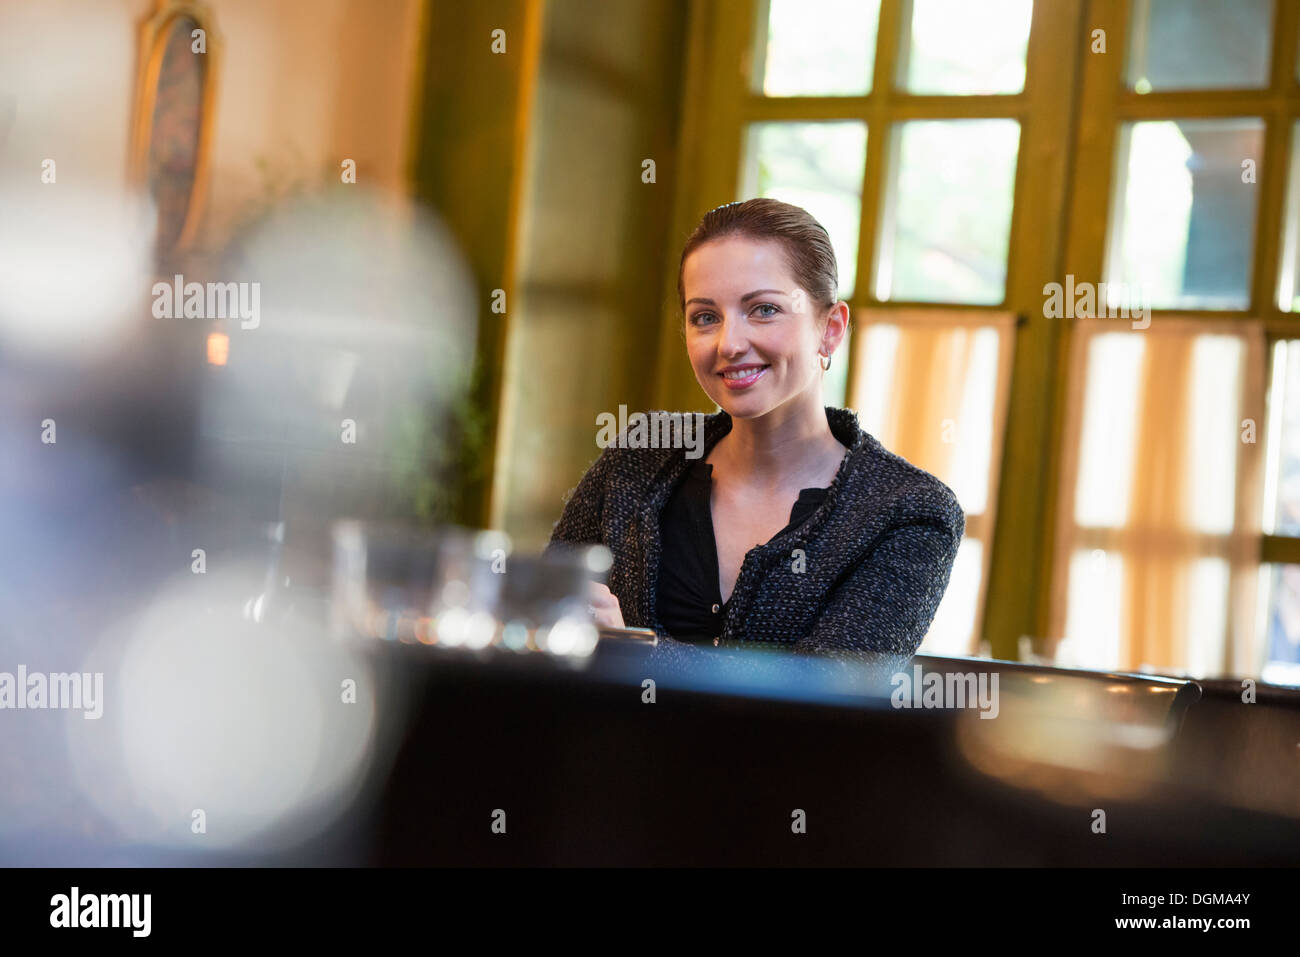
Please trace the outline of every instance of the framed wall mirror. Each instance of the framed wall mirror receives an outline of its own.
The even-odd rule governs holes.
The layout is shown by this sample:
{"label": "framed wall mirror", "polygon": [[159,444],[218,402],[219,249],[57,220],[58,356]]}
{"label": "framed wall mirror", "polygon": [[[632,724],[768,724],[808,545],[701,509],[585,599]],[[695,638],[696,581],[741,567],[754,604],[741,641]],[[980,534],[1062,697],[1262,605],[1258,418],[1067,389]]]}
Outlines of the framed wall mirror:
{"label": "framed wall mirror", "polygon": [[219,42],[210,8],[197,0],[160,0],[154,13],[141,25],[135,115],[129,168],[132,184],[147,190],[157,209],[156,252],[160,259],[185,248],[192,240],[201,217],[209,165]]}

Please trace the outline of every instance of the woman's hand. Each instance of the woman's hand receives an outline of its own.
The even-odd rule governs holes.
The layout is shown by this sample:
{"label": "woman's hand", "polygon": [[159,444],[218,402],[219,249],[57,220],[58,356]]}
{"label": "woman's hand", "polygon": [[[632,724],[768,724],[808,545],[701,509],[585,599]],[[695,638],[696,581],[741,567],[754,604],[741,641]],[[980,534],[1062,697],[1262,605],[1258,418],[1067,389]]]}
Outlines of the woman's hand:
{"label": "woman's hand", "polygon": [[593,616],[596,626],[602,628],[626,628],[618,600],[606,585],[591,581],[589,596],[589,608]]}

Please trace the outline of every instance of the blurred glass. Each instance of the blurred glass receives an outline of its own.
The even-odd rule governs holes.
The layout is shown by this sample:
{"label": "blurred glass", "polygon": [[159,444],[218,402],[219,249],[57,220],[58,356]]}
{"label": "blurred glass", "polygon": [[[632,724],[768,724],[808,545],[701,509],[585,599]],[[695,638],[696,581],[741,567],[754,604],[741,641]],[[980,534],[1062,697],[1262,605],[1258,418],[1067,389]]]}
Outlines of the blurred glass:
{"label": "blurred glass", "polygon": [[[353,648],[321,640],[321,620],[312,604],[286,590],[277,604],[265,602],[266,561],[260,549],[226,551],[200,575],[183,570],[155,586],[136,612],[96,628],[83,670],[104,675],[103,715],[99,720],[65,722],[65,744],[73,778],[61,782],[60,793],[74,783],[91,806],[58,826],[92,851],[96,842],[122,860],[162,863],[158,856],[211,854],[233,849],[262,855],[294,847],[310,855],[316,839],[350,826],[342,816],[363,812],[372,772],[382,779],[391,728],[401,728],[407,700]],[[191,830],[196,806],[212,826],[205,833]]]}
{"label": "blurred glass", "polygon": [[449,526],[429,533],[392,526],[347,521],[336,524],[334,532],[335,554],[332,630],[336,638],[378,639],[432,645],[487,647],[496,637],[496,615],[500,604],[505,556],[509,554],[510,542],[502,533],[478,532]]}
{"label": "blurred glass", "polygon": [[1244,162],[1262,158],[1264,126],[1258,117],[1214,120],[1167,120],[1130,123],[1120,129],[1116,190],[1116,216],[1109,239],[1107,281],[1137,291],[1143,303],[1158,308],[1245,309],[1249,306],[1253,248],[1258,190],[1246,185]]}
{"label": "blurred glass", "polygon": [[157,213],[147,198],[137,193],[121,194],[72,182],[50,189],[35,178],[24,180],[8,175],[0,177],[0,330],[0,353],[7,361],[48,368],[42,377],[59,368],[76,368],[101,360],[128,337],[137,334],[147,321],[152,267],[150,253]]}
{"label": "blurred glass", "polygon": [[895,131],[888,168],[890,188],[886,199],[876,277],[876,297],[881,300],[994,304],[1004,300],[1007,258],[1020,131],[1018,122],[1008,119],[906,121]]}
{"label": "blurred glass", "polygon": [[832,242],[839,271],[841,299],[851,298],[855,285],[867,133],[866,124],[856,121],[826,122],[765,122],[750,124],[743,154],[740,198],[769,197],[803,207],[826,228]]}
{"label": "blurred glass", "polygon": [[1219,0],[1132,0],[1130,9],[1129,42],[1126,84],[1138,93],[1188,89],[1260,88],[1268,84],[1273,11],[1273,0],[1234,0],[1230,4]]}
{"label": "blurred glass", "polygon": [[555,550],[543,555],[516,556],[510,559],[500,608],[503,623],[502,642],[510,651],[536,650],[558,655],[584,657],[596,650],[597,631],[588,612],[588,582],[610,568],[610,552],[601,545],[570,550]]}
{"label": "blurred glass", "polygon": [[760,26],[755,61],[754,90],[768,96],[829,95],[864,95],[871,90],[880,0],[769,0],[766,22]]}
{"label": "blurred glass", "polygon": [[513,555],[510,538],[501,532],[473,530],[449,526],[430,532],[351,521],[337,523],[334,532],[335,559],[331,631],[336,640],[367,642],[375,639],[467,650],[500,649],[582,658],[594,652],[598,635],[588,612],[589,582],[609,569],[610,553],[603,545],[556,551],[543,555]]}
{"label": "blurred glass", "polygon": [[980,0],[979,4],[965,0],[911,0],[911,18],[904,16],[899,51],[897,82],[911,94],[1014,94],[1024,90],[1027,48],[1033,9],[1032,0]]}

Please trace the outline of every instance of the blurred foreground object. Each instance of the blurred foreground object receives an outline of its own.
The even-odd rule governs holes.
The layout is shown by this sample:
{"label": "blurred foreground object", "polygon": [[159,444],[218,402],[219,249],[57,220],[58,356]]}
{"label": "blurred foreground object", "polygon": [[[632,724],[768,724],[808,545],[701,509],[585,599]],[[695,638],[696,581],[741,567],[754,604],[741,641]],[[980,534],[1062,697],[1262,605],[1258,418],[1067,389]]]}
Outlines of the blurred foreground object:
{"label": "blurred foreground object", "polygon": [[0,346],[12,361],[54,362],[74,366],[93,360],[123,336],[127,328],[147,314],[155,213],[153,205],[141,194],[119,195],[69,183],[43,188],[0,182],[0,337]]}
{"label": "blurred foreground object", "polygon": [[578,662],[595,652],[599,635],[586,610],[587,582],[609,570],[610,552],[602,546],[538,555],[514,555],[510,538],[501,532],[448,527],[429,534],[343,521],[334,529],[335,556],[331,631],[340,641],[377,639],[472,651],[540,652]]}
{"label": "blurred foreground object", "polygon": [[[240,233],[237,243],[183,263],[184,274],[154,276],[148,246],[153,224],[139,206],[62,186],[6,204],[0,231],[0,481],[0,670],[102,676],[102,718],[52,710],[6,712],[0,726],[0,862],[25,864],[188,863],[239,859],[348,860],[345,846],[386,752],[381,718],[399,729],[405,720],[400,689],[375,677],[364,659],[330,642],[325,627],[332,522],[343,517],[393,513],[411,522],[423,490],[439,481],[430,466],[448,458],[447,412],[459,398],[476,326],[472,281],[453,239],[435,217],[394,198],[349,187],[291,201]],[[208,314],[213,301],[240,304],[238,313]],[[161,308],[168,294],[183,308]]]}

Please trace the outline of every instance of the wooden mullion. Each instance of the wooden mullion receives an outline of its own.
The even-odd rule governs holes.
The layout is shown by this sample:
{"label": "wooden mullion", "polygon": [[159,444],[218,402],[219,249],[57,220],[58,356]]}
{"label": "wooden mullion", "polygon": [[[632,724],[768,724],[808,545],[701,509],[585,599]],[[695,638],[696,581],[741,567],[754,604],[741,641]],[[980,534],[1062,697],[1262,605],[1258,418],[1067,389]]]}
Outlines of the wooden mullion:
{"label": "wooden mullion", "polygon": [[1284,95],[1291,100],[1300,100],[1300,85],[1297,81],[1297,42],[1300,37],[1300,6],[1291,0],[1274,0],[1274,29],[1271,70],[1271,86],[1275,93]]}
{"label": "wooden mullion", "polygon": [[1278,321],[1289,314],[1282,311],[1278,305],[1279,277],[1284,240],[1290,152],[1293,148],[1292,128],[1300,108],[1300,87],[1296,81],[1296,58],[1297,31],[1300,27],[1300,11],[1294,3],[1277,3],[1275,9],[1271,80],[1274,97],[1266,116],[1264,154],[1257,163],[1257,186],[1259,190],[1253,263],[1252,297],[1257,316],[1270,320],[1270,325],[1279,325]]}
{"label": "wooden mullion", "polygon": [[[1066,242],[1056,281],[1063,282],[1067,273],[1081,281],[1098,282],[1102,277],[1117,131],[1114,104],[1123,82],[1127,4],[1120,0],[1088,0],[1082,10],[1077,42],[1083,44],[1078,71],[1067,216],[1062,227]],[[1080,343],[1071,323],[1058,320],[1058,334],[1049,366],[1053,380],[1044,472],[1045,497],[1038,547],[1042,558],[1037,578],[1032,623],[1025,633],[1044,638],[1044,648],[1064,636],[1065,610],[1053,604],[1054,597],[1066,590],[1071,556],[1063,552],[1059,545],[1073,524],[1074,499],[1064,487],[1064,479],[1078,468],[1078,432],[1083,421],[1082,396],[1087,342]],[[1106,53],[1092,52],[1094,30],[1105,30]]]}
{"label": "wooden mullion", "polygon": [[1255,230],[1252,247],[1252,272],[1251,297],[1255,315],[1265,315],[1275,320],[1281,316],[1278,307],[1278,285],[1284,221],[1284,210],[1292,123],[1285,110],[1278,110],[1266,117],[1263,156],[1256,158],[1256,189]]}
{"label": "wooden mullion", "polygon": [[1115,100],[1114,107],[1116,114],[1126,120],[1201,118],[1224,118],[1267,115],[1277,110],[1300,111],[1300,95],[1289,91],[1255,90],[1173,91],[1160,93],[1138,94],[1130,91],[1121,93]]}
{"label": "wooden mullion", "polygon": [[741,111],[746,122],[771,121],[869,120],[871,97],[814,97],[810,96],[770,97],[748,94],[741,104]]}
{"label": "wooden mullion", "polygon": [[[877,250],[885,207],[887,186],[886,175],[889,160],[890,134],[887,121],[889,101],[894,89],[893,80],[899,45],[903,0],[882,0],[877,27],[876,51],[871,93],[867,101],[867,152],[863,178],[856,279],[853,298],[860,306],[850,308],[851,318],[854,308],[864,308],[873,300]],[[855,375],[862,338],[854,337],[847,350],[845,405],[855,407],[857,398],[854,392]]]}
{"label": "wooden mullion", "polygon": [[660,407],[711,412],[714,408],[700,390],[684,354],[676,281],[677,256],[690,230],[707,210],[734,199],[740,166],[744,126],[737,106],[747,93],[756,0],[691,0],[685,89],[700,91],[698,96],[685,98],[677,167],[681,171],[673,198],[675,205],[664,294],[663,323],[656,366],[654,395]]}
{"label": "wooden mullion", "polygon": [[1035,4],[1027,58],[1025,99],[1028,105],[1022,121],[1009,252],[1005,309],[1024,318],[1015,331],[1008,406],[993,531],[983,621],[976,624],[995,657],[1018,658],[1021,636],[1044,634],[1054,545],[1051,533],[1058,449],[1053,426],[1064,398],[1060,365],[1065,359],[1060,343],[1064,327],[1044,317],[1042,286],[1063,277],[1073,159],[1077,158],[1077,108],[1081,58],[1086,58],[1087,27],[1082,0]]}

